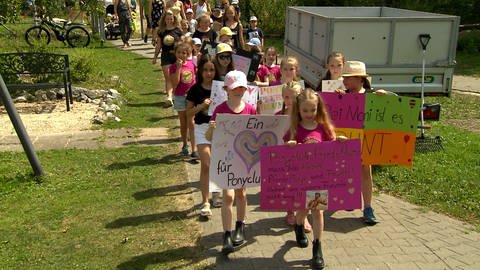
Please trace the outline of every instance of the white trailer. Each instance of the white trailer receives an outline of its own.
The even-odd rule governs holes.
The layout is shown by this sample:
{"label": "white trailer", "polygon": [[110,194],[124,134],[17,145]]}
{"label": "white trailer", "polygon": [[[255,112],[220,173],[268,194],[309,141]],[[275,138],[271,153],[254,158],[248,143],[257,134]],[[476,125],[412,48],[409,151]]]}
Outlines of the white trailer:
{"label": "white trailer", "polygon": [[[451,92],[453,73],[460,18],[456,16],[438,14],[384,7],[303,7],[296,6],[287,8],[285,36],[285,55],[292,55],[297,57],[301,65],[301,75],[308,84],[315,87],[325,73],[324,64],[328,55],[334,51],[342,52],[348,60],[358,60],[366,63],[367,71],[372,79],[372,86],[377,89],[386,89],[400,94],[411,95],[419,95],[421,91],[422,67],[422,58],[426,59],[424,90],[426,95],[444,95],[449,96]],[[424,57],[419,38],[423,34],[429,34],[431,38]]]}

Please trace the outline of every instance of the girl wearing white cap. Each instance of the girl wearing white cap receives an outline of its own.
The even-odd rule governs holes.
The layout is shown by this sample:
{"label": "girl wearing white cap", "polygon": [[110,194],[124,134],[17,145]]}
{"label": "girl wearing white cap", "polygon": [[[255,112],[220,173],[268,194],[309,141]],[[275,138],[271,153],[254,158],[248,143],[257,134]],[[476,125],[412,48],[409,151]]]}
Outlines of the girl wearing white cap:
{"label": "girl wearing white cap", "polygon": [[[221,209],[223,230],[224,231],[222,247],[222,253],[226,255],[234,251],[234,246],[239,246],[244,243],[245,239],[244,231],[245,229],[245,219],[247,207],[247,197],[245,188],[223,190],[223,204]],[[224,88],[228,95],[227,100],[216,107],[211,118],[210,125],[206,137],[211,140],[211,135],[215,126],[215,121],[216,117],[219,113],[238,114],[257,114],[255,108],[241,99],[247,89],[247,81],[246,76],[242,71],[233,70],[226,74],[224,82]],[[233,204],[235,198],[236,204],[236,217],[235,230],[232,232]]]}

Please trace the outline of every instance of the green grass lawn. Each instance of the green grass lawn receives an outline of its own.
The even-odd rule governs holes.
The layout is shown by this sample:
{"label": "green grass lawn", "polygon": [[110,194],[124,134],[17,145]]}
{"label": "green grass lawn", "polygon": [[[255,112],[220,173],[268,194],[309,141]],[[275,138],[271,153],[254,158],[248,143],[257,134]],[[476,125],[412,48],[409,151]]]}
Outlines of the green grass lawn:
{"label": "green grass lawn", "polygon": [[40,152],[39,156],[47,175],[37,180],[30,176],[30,168],[23,153],[0,153],[0,211],[2,215],[0,222],[0,269],[145,269],[150,266],[159,269],[204,269],[203,259],[197,242],[199,238],[197,218],[192,209],[191,191],[186,179],[183,161],[176,156],[177,144],[172,143],[156,147],[129,147],[117,149],[53,151]]}

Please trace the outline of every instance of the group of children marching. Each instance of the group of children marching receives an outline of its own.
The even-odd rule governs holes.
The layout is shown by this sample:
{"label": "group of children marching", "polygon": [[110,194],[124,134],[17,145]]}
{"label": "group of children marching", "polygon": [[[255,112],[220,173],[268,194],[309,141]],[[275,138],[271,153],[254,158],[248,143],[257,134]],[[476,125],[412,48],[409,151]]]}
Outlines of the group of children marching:
{"label": "group of children marching", "polygon": [[[211,207],[221,207],[221,213],[223,229],[222,253],[228,254],[234,251],[234,247],[242,245],[245,240],[245,223],[247,212],[247,202],[246,189],[224,190],[221,195],[215,191],[212,195],[212,206],[209,200],[209,172],[212,134],[215,127],[215,120],[218,114],[257,114],[257,108],[241,100],[249,83],[244,73],[235,69],[233,57],[237,49],[247,49],[263,56],[262,64],[258,68],[256,80],[250,84],[261,86],[282,85],[283,108],[275,115],[289,115],[291,123],[290,129],[284,137],[284,142],[289,145],[346,139],[335,135],[334,128],[322,99],[316,91],[321,91],[321,84],[314,90],[301,86],[299,75],[300,65],[295,57],[285,56],[278,66],[276,49],[272,47],[262,50],[263,35],[254,34],[244,48],[242,42],[243,38],[241,25],[234,7],[225,9],[225,25],[217,31],[213,30],[208,12],[198,17],[195,31],[191,37],[185,36],[180,28],[178,19],[174,12],[167,10],[161,18],[153,64],[161,52],[161,65],[165,77],[167,101],[172,103],[179,116],[182,145],[181,154],[200,160],[200,187],[202,198],[200,213],[203,217],[212,215]],[[287,211],[286,223],[294,227],[297,245],[303,248],[309,246],[306,232],[313,231],[312,267],[321,270],[324,266],[321,244],[324,225],[323,211],[316,209],[307,209],[299,211]],[[346,61],[344,56],[339,52],[329,55],[324,67],[328,70],[324,80],[343,80],[344,89],[336,91],[340,94],[371,92],[364,63],[357,61]],[[370,166],[362,166],[362,193],[364,205],[363,215],[365,223],[372,225],[377,222],[371,206],[372,196],[372,174]],[[211,98],[213,80],[223,81],[228,98],[215,108],[212,115],[208,114]],[[214,54],[199,51],[204,42],[215,45]],[[234,200],[236,207],[235,225],[233,230],[233,208]],[[308,223],[307,214],[312,211],[312,225]],[[253,24],[256,28],[256,18],[252,18]],[[191,153],[188,146],[188,137],[191,144]]]}

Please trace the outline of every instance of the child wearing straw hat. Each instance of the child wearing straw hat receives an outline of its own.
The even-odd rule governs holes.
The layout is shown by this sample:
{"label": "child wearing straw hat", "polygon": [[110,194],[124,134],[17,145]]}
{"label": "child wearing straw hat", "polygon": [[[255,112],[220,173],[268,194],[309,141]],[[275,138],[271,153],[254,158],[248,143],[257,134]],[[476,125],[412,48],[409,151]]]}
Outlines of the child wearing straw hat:
{"label": "child wearing straw hat", "polygon": [[[369,80],[368,79],[369,76],[366,72],[366,68],[365,63],[358,61],[346,61],[344,65],[342,77],[343,77],[343,82],[346,90],[337,89],[337,92],[341,94],[352,93],[374,93],[378,95],[395,94],[384,90],[373,91]],[[373,181],[371,165],[362,165],[362,187],[363,207],[364,205],[363,214],[364,222],[368,225],[375,225],[377,222],[372,206]]]}

